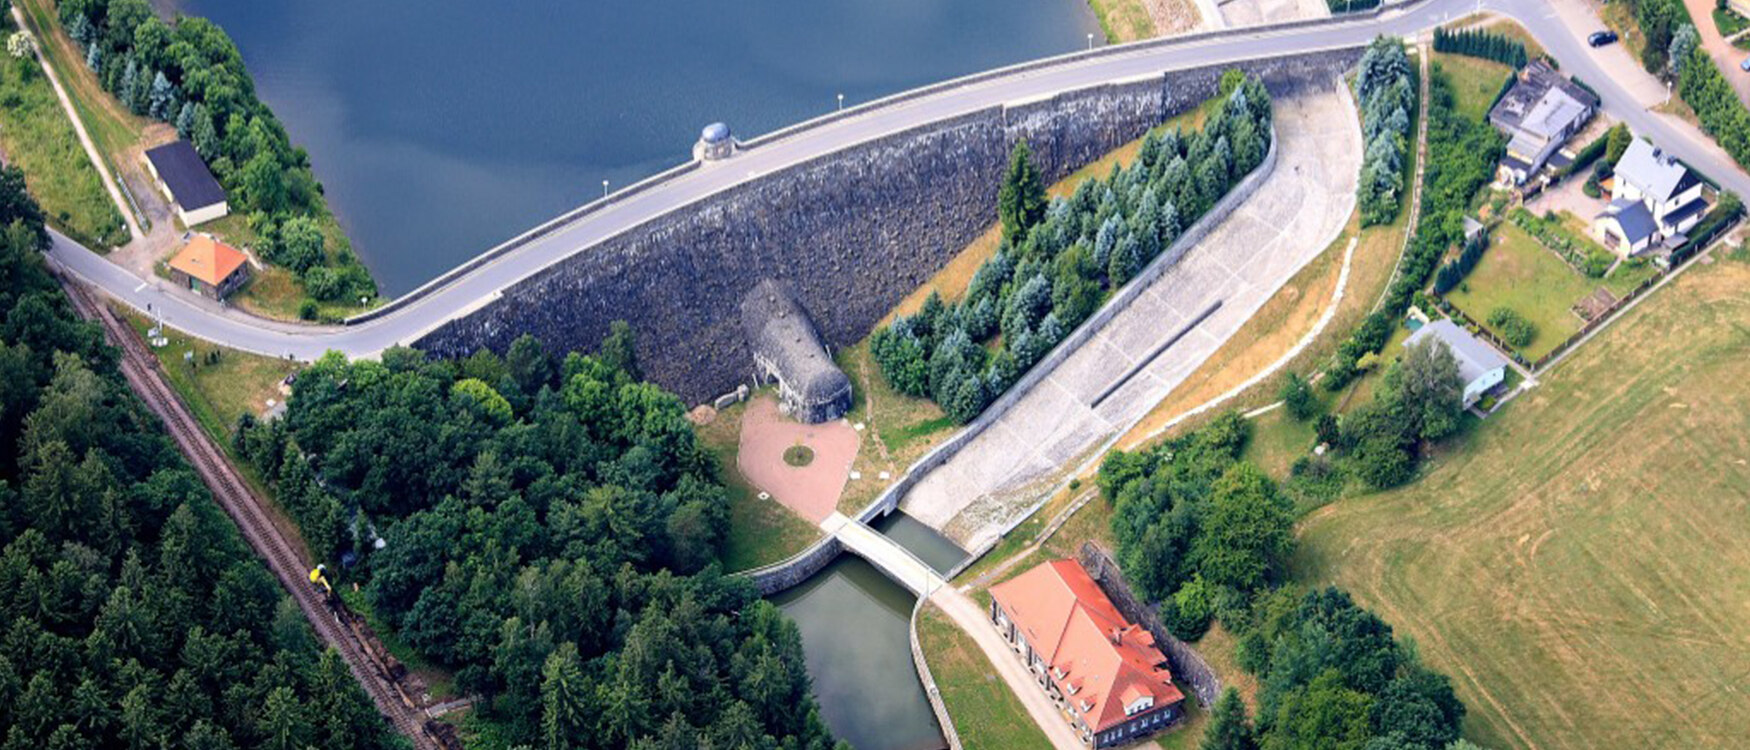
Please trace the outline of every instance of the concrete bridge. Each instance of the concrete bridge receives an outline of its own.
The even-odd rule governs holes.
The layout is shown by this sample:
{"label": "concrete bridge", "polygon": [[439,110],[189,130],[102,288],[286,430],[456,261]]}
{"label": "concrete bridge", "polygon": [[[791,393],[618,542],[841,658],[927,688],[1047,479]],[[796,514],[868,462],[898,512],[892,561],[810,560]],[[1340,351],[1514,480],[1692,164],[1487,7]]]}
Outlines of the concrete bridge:
{"label": "concrete bridge", "polygon": [[[1106,48],[1027,63],[919,89],[826,116],[748,141],[735,157],[715,164],[693,161],[569,213],[508,242],[380,309],[339,326],[314,326],[259,320],[164,288],[161,280],[140,278],[59,236],[50,255],[57,263],[129,305],[162,315],[170,325],[197,337],[242,350],[309,361],[330,350],[365,358],[397,344],[412,344],[493,304],[547,269],[628,232],[774,174],[795,170],[827,156],[994,107],[1001,108],[1183,70],[1360,46],[1376,35],[1410,35],[1478,10],[1493,10],[1516,18],[1571,72],[1599,91],[1606,110],[1740,194],[1750,194],[1750,179],[1708,141],[1646,110],[1608,68],[1601,52],[1589,49],[1544,0],[1408,0],[1376,11],[1337,18],[1209,32]],[[472,333],[475,339],[508,341],[518,332],[489,324]]]}
{"label": "concrete bridge", "polygon": [[837,540],[844,550],[857,555],[921,598],[926,598],[947,584],[940,573],[893,540],[861,522],[836,512],[820,524],[828,537]]}

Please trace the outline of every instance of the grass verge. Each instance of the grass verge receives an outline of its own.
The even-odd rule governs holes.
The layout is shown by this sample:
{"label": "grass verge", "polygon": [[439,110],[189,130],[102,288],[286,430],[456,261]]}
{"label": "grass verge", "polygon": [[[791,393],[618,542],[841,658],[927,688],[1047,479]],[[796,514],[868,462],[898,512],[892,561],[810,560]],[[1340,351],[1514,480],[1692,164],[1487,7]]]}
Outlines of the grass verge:
{"label": "grass verge", "polygon": [[926,602],[918,617],[918,638],[942,697],[964,746],[969,750],[996,749],[1026,750],[1033,748],[1048,750],[1052,745],[1032,719],[1019,699],[970,636],[961,630],[936,606]]}
{"label": "grass verge", "polygon": [[747,406],[745,402],[720,411],[711,423],[696,427],[701,443],[718,459],[720,475],[728,492],[731,523],[722,558],[725,569],[732,572],[751,569],[783,560],[801,551],[821,536],[820,529],[786,509],[774,499],[760,499],[757,490],[742,476],[736,464],[741,420]]}

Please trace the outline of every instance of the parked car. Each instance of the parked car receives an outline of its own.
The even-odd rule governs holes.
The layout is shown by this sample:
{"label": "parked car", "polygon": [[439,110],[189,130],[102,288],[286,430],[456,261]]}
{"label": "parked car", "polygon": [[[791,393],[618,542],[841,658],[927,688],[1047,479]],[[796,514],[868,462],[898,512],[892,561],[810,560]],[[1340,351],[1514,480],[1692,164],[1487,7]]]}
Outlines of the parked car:
{"label": "parked car", "polygon": [[1740,68],[1745,71],[1750,72],[1750,57],[1748,57],[1740,63]]}
{"label": "parked car", "polygon": [[1592,33],[1588,38],[1588,43],[1593,47],[1601,47],[1618,41],[1618,36],[1615,32],[1606,30]]}

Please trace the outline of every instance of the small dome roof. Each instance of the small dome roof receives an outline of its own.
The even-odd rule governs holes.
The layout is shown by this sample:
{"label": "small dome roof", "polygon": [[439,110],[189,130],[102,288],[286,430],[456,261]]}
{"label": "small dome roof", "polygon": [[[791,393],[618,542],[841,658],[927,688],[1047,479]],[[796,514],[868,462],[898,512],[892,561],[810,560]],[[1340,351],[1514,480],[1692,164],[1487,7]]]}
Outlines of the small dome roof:
{"label": "small dome roof", "polygon": [[730,130],[728,126],[721,122],[716,122],[708,125],[703,128],[701,135],[701,140],[707,143],[718,143],[728,140],[730,136]]}

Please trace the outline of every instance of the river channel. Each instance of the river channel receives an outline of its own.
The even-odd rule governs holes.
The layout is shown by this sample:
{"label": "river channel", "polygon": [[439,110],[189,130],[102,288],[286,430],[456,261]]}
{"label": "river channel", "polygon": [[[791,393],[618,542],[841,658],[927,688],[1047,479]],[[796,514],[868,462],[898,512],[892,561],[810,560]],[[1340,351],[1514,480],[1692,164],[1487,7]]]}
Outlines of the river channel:
{"label": "river channel", "polygon": [[722,120],[746,138],[829,112],[842,94],[849,105],[945,79],[1080,48],[1100,29],[1084,0],[699,0],[480,3],[469,0],[247,0],[155,0],[161,12],[205,15],[223,26],[239,46],[263,98],[283,120],[295,143],[306,147],[337,215],[386,295],[401,294],[498,243],[603,193],[603,180],[621,187],[687,160],[702,125]]}
{"label": "river channel", "polygon": [[[775,596],[774,601],[797,622],[802,634],[805,657],[824,719],[836,735],[860,750],[935,750],[944,747],[941,731],[924,695],[910,652],[909,620],[915,597],[862,559],[846,553],[804,584]],[[877,522],[875,527],[936,569],[945,573],[967,554],[928,527],[898,511]]]}

